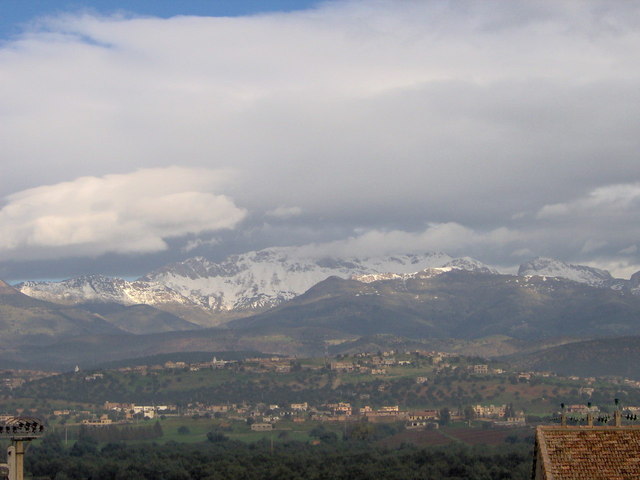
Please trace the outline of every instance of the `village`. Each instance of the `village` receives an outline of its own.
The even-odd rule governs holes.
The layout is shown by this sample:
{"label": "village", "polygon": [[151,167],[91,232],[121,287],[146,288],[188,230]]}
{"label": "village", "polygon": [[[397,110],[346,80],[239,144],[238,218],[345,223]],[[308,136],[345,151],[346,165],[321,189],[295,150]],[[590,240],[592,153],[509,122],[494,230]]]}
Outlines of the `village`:
{"label": "village", "polygon": [[[278,430],[292,425],[367,422],[374,424],[400,424],[406,429],[437,429],[444,425],[457,423],[477,428],[523,427],[555,420],[560,412],[560,402],[553,403],[547,398],[529,398],[537,392],[555,393],[558,399],[567,398],[562,411],[578,422],[588,414],[608,413],[608,407],[593,404],[588,400],[599,398],[598,389],[606,384],[611,392],[625,387],[628,391],[638,390],[638,382],[623,378],[609,379],[562,377],[549,372],[525,372],[509,370],[508,366],[443,352],[427,351],[396,352],[386,351],[312,359],[273,356],[229,360],[213,357],[209,361],[195,362],[168,360],[161,364],[128,366],[110,370],[83,371],[80,366],[65,374],[37,371],[5,371],[0,373],[3,396],[0,405],[0,413],[6,416],[27,413],[45,418],[53,425],[80,426],[98,428],[162,419],[205,418],[246,424],[253,431]],[[303,401],[281,401],[286,395],[273,402],[252,392],[251,397],[219,402],[207,400],[145,403],[133,399],[91,398],[90,402],[66,401],[49,397],[47,407],[32,405],[28,408],[16,405],[28,386],[63,378],[77,389],[93,387],[118,375],[139,379],[151,379],[156,386],[159,378],[176,379],[175,385],[188,383],[190,375],[224,375],[231,377],[240,375],[257,380],[287,378],[306,379],[312,375],[323,376],[336,391],[349,384],[348,398],[335,397],[330,402],[315,393]],[[443,393],[448,387],[450,396],[425,397],[425,401],[403,404],[401,400],[408,390],[422,394],[435,385]],[[471,385],[477,392],[494,390],[495,401],[489,402],[478,393],[466,396],[464,402],[445,400],[464,390],[460,385]],[[624,406],[627,416],[640,414],[639,403]],[[531,405],[548,405],[547,410],[531,411]],[[398,381],[405,390],[398,390]],[[398,399],[390,392],[399,392]],[[296,397],[305,397],[299,391]],[[168,392],[162,398],[171,398]]]}

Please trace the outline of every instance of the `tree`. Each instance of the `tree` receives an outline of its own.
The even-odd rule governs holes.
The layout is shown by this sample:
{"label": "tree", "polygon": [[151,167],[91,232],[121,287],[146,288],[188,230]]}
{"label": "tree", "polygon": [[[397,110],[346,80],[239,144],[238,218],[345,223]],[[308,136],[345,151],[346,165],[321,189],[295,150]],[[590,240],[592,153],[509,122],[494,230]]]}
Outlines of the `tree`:
{"label": "tree", "polygon": [[464,414],[465,420],[470,421],[474,420],[476,415],[474,410],[473,407],[469,406],[466,406],[464,409]]}
{"label": "tree", "polygon": [[220,432],[216,431],[211,431],[206,434],[208,442],[217,443],[223,442],[229,440],[227,436]]}
{"label": "tree", "polygon": [[98,453],[97,445],[98,447],[98,442],[88,435],[82,435],[82,431],[79,438],[73,446],[70,452],[71,456],[82,457],[88,455],[94,455]]}
{"label": "tree", "polygon": [[512,403],[509,403],[505,409],[504,419],[505,418],[511,418],[515,417],[515,411]]}
{"label": "tree", "polygon": [[447,425],[451,420],[451,416],[450,411],[448,407],[445,407],[440,410],[439,414],[440,418],[439,423],[443,426]]}
{"label": "tree", "polygon": [[159,421],[156,421],[154,425],[153,430],[155,437],[158,438],[163,436],[163,430],[161,425]]}
{"label": "tree", "polygon": [[349,426],[346,432],[346,438],[350,440],[362,441],[370,439],[373,435],[375,431],[375,427],[371,424],[367,422],[358,422]]}

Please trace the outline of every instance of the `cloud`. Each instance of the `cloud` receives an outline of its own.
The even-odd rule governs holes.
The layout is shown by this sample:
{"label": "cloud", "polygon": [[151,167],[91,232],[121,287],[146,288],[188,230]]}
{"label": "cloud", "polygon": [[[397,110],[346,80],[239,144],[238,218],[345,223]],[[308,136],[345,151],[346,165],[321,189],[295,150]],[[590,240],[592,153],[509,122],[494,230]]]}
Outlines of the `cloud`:
{"label": "cloud", "polygon": [[217,246],[221,241],[217,238],[213,238],[205,240],[206,239],[197,238],[196,239],[187,241],[187,242],[181,249],[181,251],[186,253],[191,252],[196,249],[205,246]]}
{"label": "cloud", "polygon": [[[634,53],[640,50],[640,7],[633,2],[602,0],[579,2],[539,1],[482,2],[362,1],[325,2],[308,11],[229,18],[182,16],[167,19],[71,14],[43,19],[14,40],[0,45],[0,145],[2,149],[0,196],[8,196],[8,206],[22,204],[19,194],[39,191],[41,185],[82,185],[81,179],[106,179],[115,174],[129,177],[131,170],[162,171],[175,165],[208,172],[232,168],[239,173],[223,190],[185,187],[147,204],[136,203],[137,218],[125,224],[124,206],[74,212],[61,220],[43,204],[27,208],[24,221],[2,215],[2,258],[28,258],[37,246],[39,256],[96,254],[100,252],[162,251],[173,236],[187,235],[193,246],[211,237],[197,233],[219,228],[207,208],[162,220],[157,204],[170,212],[219,200],[223,218],[254,248],[315,242],[345,251],[384,245],[453,251],[475,256],[490,263],[507,264],[529,252],[576,262],[640,262],[637,252],[617,253],[637,242],[635,209],[639,177],[637,154],[640,149],[640,66]],[[223,235],[209,251],[221,257],[238,246]],[[271,224],[261,229],[247,220],[239,225],[243,212],[236,204]],[[132,237],[123,241],[122,228]]]}
{"label": "cloud", "polygon": [[[234,166],[245,173],[233,196],[247,206],[272,210],[292,201],[306,212],[332,217],[364,216],[375,211],[381,225],[399,217],[407,223],[484,221],[538,207],[544,194],[559,202],[599,180],[610,184],[634,173],[640,100],[636,84],[640,69],[630,55],[640,47],[635,31],[639,10],[627,3],[503,2],[490,7],[477,1],[462,5],[433,2],[331,2],[311,11],[238,18],[177,17],[169,19],[72,15],[51,18],[0,51],[0,111],[4,112],[0,141],[6,161],[0,169],[4,184],[25,188],[64,180],[73,175],[97,175],[130,171],[130,166],[155,167],[177,164],[213,168]],[[428,204],[431,218],[424,218],[423,205]],[[453,203],[463,191],[467,200]],[[573,176],[577,168],[589,174]]]}
{"label": "cloud", "polygon": [[225,172],[177,167],[144,169],[128,174],[107,175],[102,177],[81,177],[72,181],[34,188],[15,193],[6,198],[6,204],[0,211],[0,258],[48,258],[76,256],[95,256],[112,252],[127,254],[157,252],[167,248],[166,238],[233,228],[245,217],[247,211],[238,207],[227,196],[214,193],[229,175]]}
{"label": "cloud", "polygon": [[455,223],[432,224],[422,231],[412,232],[397,230],[388,231],[372,230],[341,240],[316,244],[311,244],[300,247],[300,252],[306,256],[317,257],[336,255],[337,256],[371,256],[387,254],[402,253],[442,252],[454,255],[463,255],[489,248],[502,248],[517,241],[519,236],[517,232],[513,232],[506,228],[500,228],[486,232],[477,231],[471,228]]}
{"label": "cloud", "polygon": [[627,277],[640,269],[640,258],[636,244],[640,234],[640,185],[634,183],[603,186],[561,204],[545,205],[531,215],[519,215],[492,229],[485,229],[453,222],[429,224],[426,228],[414,231],[398,230],[362,229],[348,238],[330,242],[310,243],[300,247],[301,254],[318,257],[335,255],[354,256],[373,256],[383,254],[441,251],[454,256],[472,255],[485,262],[499,267],[506,272],[516,271],[517,264],[537,256],[557,257],[571,262],[586,264],[609,270],[615,275]]}
{"label": "cloud", "polygon": [[640,201],[640,183],[633,183],[631,184],[620,184],[603,186],[595,189],[587,195],[573,200],[569,202],[547,205],[540,209],[536,216],[540,219],[549,219],[582,216],[587,215],[591,217],[598,215],[603,215],[607,216],[616,215],[633,215],[639,213]]}
{"label": "cloud", "polygon": [[636,244],[634,244],[622,249],[618,251],[618,253],[626,255],[636,254],[638,252],[638,248]]}
{"label": "cloud", "polygon": [[265,213],[267,216],[279,219],[285,219],[301,215],[303,210],[299,207],[292,206],[292,207],[280,206],[276,208]]}
{"label": "cloud", "polygon": [[636,253],[628,247],[634,245],[640,235],[640,183],[623,183],[598,187],[585,194],[561,203],[545,205],[536,214],[537,228],[548,232],[548,237],[571,246],[581,253],[616,256],[620,254],[627,255]]}

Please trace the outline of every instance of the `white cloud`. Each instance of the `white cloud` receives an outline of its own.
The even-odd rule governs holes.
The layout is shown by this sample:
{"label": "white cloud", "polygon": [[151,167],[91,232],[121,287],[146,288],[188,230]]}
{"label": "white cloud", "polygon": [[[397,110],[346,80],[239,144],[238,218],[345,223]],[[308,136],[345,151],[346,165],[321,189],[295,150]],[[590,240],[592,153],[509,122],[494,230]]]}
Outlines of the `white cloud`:
{"label": "white cloud", "polygon": [[528,248],[521,248],[516,250],[511,253],[511,256],[519,258],[529,259],[534,257],[536,256],[535,252]]}
{"label": "white cloud", "polygon": [[206,239],[195,238],[197,239],[187,241],[187,242],[181,249],[182,252],[187,253],[192,251],[199,247],[208,246],[215,246],[220,244],[220,240],[216,238],[209,239],[205,240]]}
{"label": "white cloud", "polygon": [[344,240],[315,244],[306,245],[300,248],[302,253],[307,256],[324,256],[328,255],[347,256],[370,256],[400,253],[443,252],[452,255],[466,255],[471,252],[489,248],[502,248],[513,243],[518,240],[518,233],[505,228],[499,228],[485,233],[456,223],[430,224],[425,230],[417,232],[410,232],[398,230],[387,231],[371,230]]}
{"label": "white cloud", "polygon": [[551,219],[565,217],[572,217],[586,215],[592,216],[597,215],[606,215],[635,214],[640,206],[640,183],[633,183],[631,184],[622,184],[608,185],[597,188],[592,191],[587,195],[574,199],[568,202],[549,205],[546,205],[537,212],[537,218],[542,219]]}
{"label": "white cloud", "polygon": [[284,206],[280,206],[276,208],[265,213],[267,216],[280,219],[285,219],[301,215],[303,210],[299,207],[292,206],[290,207]]}
{"label": "white cloud", "polygon": [[[215,168],[237,166],[244,174],[234,197],[246,205],[273,210],[294,200],[303,211],[333,217],[345,216],[345,203],[360,214],[388,205],[384,221],[428,203],[432,212],[444,214],[463,191],[467,201],[457,203],[455,218],[438,217],[438,221],[463,221],[469,216],[509,215],[539,206],[543,195],[552,192],[551,201],[561,201],[595,178],[608,183],[634,172],[640,99],[636,87],[640,70],[632,55],[640,46],[638,9],[624,2],[528,2],[524,0],[497,4],[376,1],[329,2],[312,11],[238,18],[175,17],[171,19],[79,16],[57,17],[0,50],[0,108],[3,126],[0,137],[5,162],[0,167],[3,184],[25,188],[64,180],[72,175],[95,175],[176,164]],[[576,168],[589,173],[587,179],[574,176]],[[500,200],[496,191],[513,198],[508,204]]]}
{"label": "white cloud", "polygon": [[[602,0],[572,2],[515,0],[507,2],[352,1],[326,2],[309,11],[236,18],[177,17],[169,19],[69,15],[48,19],[16,40],[0,45],[0,179],[0,196],[11,195],[0,219],[0,258],[24,258],[98,254],[102,252],[158,251],[166,248],[165,238],[235,226],[244,213],[236,204],[275,219],[261,247],[292,242],[285,231],[365,232],[329,245],[349,251],[386,244],[399,248],[439,249],[507,263],[528,251],[576,262],[591,259],[604,262],[637,241],[640,137],[640,65],[635,57],[640,48],[640,6],[633,2]],[[218,189],[188,186],[149,194],[149,201],[127,192],[134,214],[104,194],[93,208],[48,209],[48,200],[37,205],[21,200],[80,196],[82,189],[102,188],[115,173],[129,179],[131,169],[162,172],[174,164],[207,172],[232,167],[240,173],[221,197]],[[218,218],[203,206],[217,203]],[[24,209],[25,215],[10,216],[13,207]],[[40,185],[54,185],[40,197]]]}
{"label": "white cloud", "polygon": [[29,189],[7,196],[5,205],[0,211],[0,258],[54,258],[62,256],[94,256],[110,252],[130,254],[156,252],[168,248],[165,239],[178,236],[234,228],[245,216],[245,210],[236,206],[230,198],[216,192],[229,175],[225,172],[177,167],[139,170],[129,174],[108,175],[101,177],[81,177],[72,181]]}
{"label": "white cloud", "polygon": [[633,244],[629,246],[618,251],[618,253],[625,255],[632,255],[637,253],[638,252],[638,248],[636,244]]}
{"label": "white cloud", "polygon": [[595,240],[590,238],[585,241],[583,246],[580,252],[588,254],[595,252],[602,249],[608,245],[608,242],[604,240]]}

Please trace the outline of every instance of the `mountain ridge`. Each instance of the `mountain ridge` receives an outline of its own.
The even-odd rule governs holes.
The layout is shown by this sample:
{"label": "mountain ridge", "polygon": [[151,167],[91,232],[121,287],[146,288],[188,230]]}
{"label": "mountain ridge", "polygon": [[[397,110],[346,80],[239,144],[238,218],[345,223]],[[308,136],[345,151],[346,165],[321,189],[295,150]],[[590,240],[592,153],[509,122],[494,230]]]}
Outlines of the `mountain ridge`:
{"label": "mountain ridge", "polygon": [[218,264],[203,257],[193,257],[177,263],[166,265],[145,275],[133,282],[96,275],[78,277],[60,282],[24,282],[16,286],[20,291],[35,298],[71,305],[100,302],[114,302],[124,305],[147,304],[175,313],[187,320],[206,326],[215,326],[219,321],[196,320],[183,313],[189,309],[215,315],[228,313],[245,316],[275,306],[293,298],[329,276],[336,275],[346,278],[355,275],[406,274],[433,267],[480,269],[489,272],[494,270],[469,257],[454,259],[448,255],[441,253],[408,254],[358,258],[316,257],[305,256],[304,251],[295,248],[281,247],[245,253],[228,257]]}
{"label": "mountain ridge", "polygon": [[[517,276],[500,274],[497,270],[469,257],[453,258],[443,253],[408,254],[358,258],[308,257],[302,249],[281,247],[231,256],[218,264],[200,256],[165,266],[135,281],[92,275],[56,282],[25,282],[14,288],[4,282],[0,283],[0,291],[14,296],[28,294],[33,298],[69,307],[76,307],[104,321],[117,330],[136,334],[194,329],[227,325],[233,328],[245,324],[238,318],[248,318],[256,333],[265,330],[256,322],[265,321],[265,329],[275,315],[286,316],[303,307],[313,310],[296,314],[307,320],[316,315],[315,326],[307,326],[315,337],[334,332],[349,336],[384,334],[439,337],[457,334],[449,329],[459,319],[477,319],[463,328],[470,335],[490,335],[506,333],[498,328],[498,312],[506,318],[521,318],[520,327],[503,322],[509,336],[543,335],[527,315],[528,311],[537,311],[545,318],[555,318],[559,323],[579,315],[597,324],[597,315],[622,320],[620,326],[611,321],[602,321],[602,328],[589,326],[585,329],[600,335],[628,333],[629,319],[636,307],[633,300],[623,298],[627,294],[640,300],[640,271],[628,280],[616,279],[606,271],[547,258],[539,257],[521,265]],[[591,297],[600,299],[601,304],[592,303],[592,312],[587,312],[576,298],[567,297],[561,302],[553,299],[572,289],[576,295],[586,295],[580,286],[592,288]],[[326,313],[338,304],[343,315],[343,323],[352,325],[347,329],[336,323],[337,313]],[[399,327],[392,327],[384,317],[396,319]],[[550,324],[557,334],[572,335]],[[433,292],[418,291],[428,283]],[[481,322],[495,323],[479,329]],[[407,294],[416,289],[413,299]]]}
{"label": "mountain ridge", "polygon": [[[95,275],[77,277],[59,282],[24,282],[15,286],[23,293],[35,298],[68,305],[102,302],[126,305],[146,304],[162,309],[203,326],[214,326],[227,321],[224,315],[245,316],[274,307],[303,293],[317,283],[333,275],[365,281],[398,278],[429,269],[433,275],[456,269],[496,274],[497,270],[469,257],[453,258],[441,252],[429,252],[422,254],[401,254],[378,257],[314,257],[307,255],[302,247],[275,247],[231,256],[217,263],[202,257],[194,257],[156,269],[131,282],[122,279]],[[545,257],[538,257],[519,265],[518,277],[536,276],[562,278],[600,288],[609,288],[640,295],[640,271],[628,280],[615,278],[607,271],[588,266],[571,264]]]}
{"label": "mountain ridge", "polygon": [[356,280],[331,277],[290,301],[263,313],[229,322],[229,328],[265,334],[289,334],[296,329],[307,328],[330,335],[339,333],[359,336],[377,334],[390,334],[415,338],[453,338],[470,339],[493,335],[507,335],[514,338],[530,339],[569,336],[582,337],[632,334],[640,325],[640,297],[609,289],[598,288],[564,279],[534,276],[528,277],[457,270],[434,274],[427,270],[411,276],[378,280],[365,283]]}

